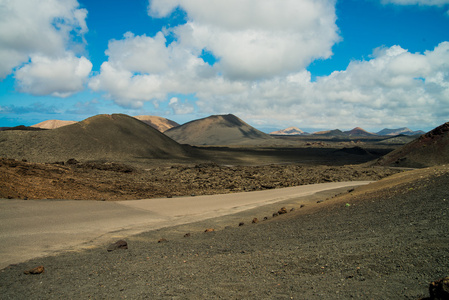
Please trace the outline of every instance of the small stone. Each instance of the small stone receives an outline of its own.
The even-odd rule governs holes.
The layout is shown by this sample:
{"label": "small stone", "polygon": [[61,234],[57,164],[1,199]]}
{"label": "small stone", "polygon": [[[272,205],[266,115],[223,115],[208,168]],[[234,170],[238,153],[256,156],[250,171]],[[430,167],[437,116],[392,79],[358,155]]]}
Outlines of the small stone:
{"label": "small stone", "polygon": [[273,215],[271,216],[275,217],[279,216],[279,213],[273,213]]}
{"label": "small stone", "polygon": [[190,237],[191,235],[191,233],[187,233],[183,236],[186,237]]}
{"label": "small stone", "polygon": [[284,214],[288,213],[287,212],[287,211],[286,207],[282,207],[278,212],[279,215]]}
{"label": "small stone", "polygon": [[158,243],[164,243],[168,242],[168,240],[164,238],[162,238],[158,240]]}
{"label": "small stone", "polygon": [[264,217],[263,221],[264,219],[264,221],[268,220],[268,217]]}
{"label": "small stone", "polygon": [[253,225],[254,224],[258,223],[258,218],[254,218],[252,221]]}
{"label": "small stone", "polygon": [[291,207],[290,212],[292,212],[296,209],[294,208],[292,208]]}
{"label": "small stone", "polygon": [[30,275],[29,274],[35,275],[43,273],[45,271],[44,266],[41,265],[41,266],[36,267],[32,269],[25,271],[24,270],[24,274]]}
{"label": "small stone", "polygon": [[240,226],[244,226],[244,222],[240,222],[239,225]]}
{"label": "small stone", "polygon": [[128,249],[128,247],[127,242],[123,240],[120,240],[110,245],[109,246],[107,249],[108,252],[114,251],[120,249]]}
{"label": "small stone", "polygon": [[206,233],[210,232],[214,232],[215,230],[213,228],[209,228],[204,231]]}

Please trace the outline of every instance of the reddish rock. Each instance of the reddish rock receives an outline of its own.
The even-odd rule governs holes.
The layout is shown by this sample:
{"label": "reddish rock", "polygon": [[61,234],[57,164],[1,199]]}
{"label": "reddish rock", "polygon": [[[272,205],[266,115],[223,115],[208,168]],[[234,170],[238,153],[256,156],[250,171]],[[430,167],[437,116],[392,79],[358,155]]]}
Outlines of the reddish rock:
{"label": "reddish rock", "polygon": [[24,274],[32,274],[34,275],[43,273],[45,271],[44,266],[39,266],[37,267],[36,267],[32,269],[25,271],[24,270]]}
{"label": "reddish rock", "polygon": [[254,224],[258,223],[258,218],[254,218],[252,221],[253,225]]}
{"label": "reddish rock", "polygon": [[213,228],[209,228],[204,231],[206,233],[210,232],[214,232],[215,230]]}
{"label": "reddish rock", "polygon": [[282,207],[278,212],[279,215],[284,214],[288,213],[287,212],[287,211],[286,207]]}

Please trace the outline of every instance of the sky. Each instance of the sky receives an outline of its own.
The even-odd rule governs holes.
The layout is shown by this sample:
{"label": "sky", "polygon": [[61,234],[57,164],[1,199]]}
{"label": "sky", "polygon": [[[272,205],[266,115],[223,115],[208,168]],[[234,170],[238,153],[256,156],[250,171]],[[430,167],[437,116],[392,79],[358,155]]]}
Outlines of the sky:
{"label": "sky", "polygon": [[357,126],[373,132],[386,128],[407,128],[427,131],[449,121],[449,0],[156,0],[0,0],[0,127],[35,124],[50,119],[79,121],[97,114],[124,113],[130,115],[156,115],[182,123],[212,115],[232,113],[258,129],[268,132],[294,126],[310,132],[329,129],[349,130]]}

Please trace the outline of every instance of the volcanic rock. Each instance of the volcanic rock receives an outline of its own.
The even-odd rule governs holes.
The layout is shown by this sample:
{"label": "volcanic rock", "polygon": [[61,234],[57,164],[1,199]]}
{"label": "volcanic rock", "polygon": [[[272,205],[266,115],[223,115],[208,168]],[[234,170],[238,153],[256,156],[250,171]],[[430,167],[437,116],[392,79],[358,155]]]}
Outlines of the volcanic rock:
{"label": "volcanic rock", "polygon": [[24,270],[24,274],[30,275],[29,274],[35,275],[43,273],[45,270],[44,266],[41,265],[41,266],[36,267],[32,269],[25,271]]}
{"label": "volcanic rock", "polygon": [[128,245],[126,241],[122,240],[120,240],[110,245],[109,246],[107,249],[108,252],[111,252],[120,249],[128,249]]}
{"label": "volcanic rock", "polygon": [[446,277],[441,279],[430,283],[429,288],[430,295],[430,299],[436,300],[440,300],[449,299],[449,276]]}

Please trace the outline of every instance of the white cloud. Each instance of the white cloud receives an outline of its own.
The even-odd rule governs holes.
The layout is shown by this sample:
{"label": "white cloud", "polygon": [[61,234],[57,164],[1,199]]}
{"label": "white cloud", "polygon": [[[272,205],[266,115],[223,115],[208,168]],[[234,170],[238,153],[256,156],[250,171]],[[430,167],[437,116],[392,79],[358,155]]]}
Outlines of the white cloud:
{"label": "white cloud", "polygon": [[[26,70],[36,70],[37,66],[22,67],[31,61],[51,60],[60,62],[62,58],[73,56],[73,50],[70,46],[79,47],[79,43],[73,42],[79,39],[83,40],[83,35],[88,30],[85,20],[87,16],[87,10],[79,8],[79,3],[75,0],[0,0],[0,80],[10,74],[17,68],[22,68],[19,76],[23,82],[32,82],[38,80],[39,72],[31,74],[32,78],[26,79]],[[59,87],[55,84],[50,85],[55,89],[53,91],[50,86],[40,88],[38,94],[45,90],[50,94],[59,94],[60,90],[65,90],[69,84],[58,80],[63,86]],[[42,83],[49,84],[43,77]],[[69,59],[68,64],[73,63],[73,59]],[[78,60],[86,61],[85,57]],[[30,83],[29,87],[34,86]]]}
{"label": "white cloud", "polygon": [[[311,74],[304,69],[312,59],[330,56],[330,48],[338,40],[333,1],[209,1],[155,0],[150,3],[149,14],[159,16],[167,16],[177,5],[186,11],[189,19],[187,23],[163,32],[174,33],[177,40],[168,45],[162,32],[153,37],[125,34],[124,39],[111,41],[107,53],[110,59],[102,64],[100,73],[90,81],[89,86],[96,91],[103,91],[120,106],[141,107],[147,101],[167,101],[174,114],[188,114],[193,112],[192,102],[183,102],[168,95],[193,95],[197,98],[196,106],[201,114],[234,113],[246,120],[269,126],[284,124],[288,126],[349,129],[363,124],[372,128],[392,126],[402,127],[411,124],[423,124],[438,125],[446,120],[449,113],[449,42],[442,43],[432,50],[421,53],[412,53],[398,46],[375,49],[371,60],[363,61],[352,61],[346,69],[312,81]],[[211,66],[199,58],[203,49],[213,53],[220,60]],[[295,19],[295,13],[303,17]]]}
{"label": "white cloud", "polygon": [[16,77],[20,91],[36,95],[51,95],[59,97],[67,97],[83,89],[92,68],[92,63],[84,57],[79,58],[69,53],[66,57],[54,59],[43,56],[36,55],[31,57],[31,63],[25,65],[16,71]]}
{"label": "white cloud", "polygon": [[449,42],[443,42],[432,51],[427,51],[422,54],[409,52],[397,46],[385,49],[376,49],[374,58],[368,61],[354,61],[343,71],[334,72],[329,76],[318,78],[316,82],[311,82],[309,72],[304,71],[284,77],[280,77],[254,83],[243,92],[236,94],[199,95],[197,105],[204,113],[231,112],[235,113],[247,120],[254,120],[263,125],[283,124],[287,127],[293,125],[320,128],[335,128],[348,129],[363,124],[372,128],[382,128],[388,126],[415,126],[419,124],[428,124],[428,126],[435,126],[447,121],[449,113]]}
{"label": "white cloud", "polygon": [[287,0],[283,1],[263,0],[239,0],[221,1],[217,0],[171,1],[167,3],[163,0],[153,0],[150,4],[149,11],[150,15],[166,16],[178,5],[185,10],[189,18],[189,22],[172,30],[183,47],[199,50],[206,49],[219,59],[218,67],[225,76],[231,79],[261,79],[297,71],[305,67],[313,60],[319,58],[329,58],[332,54],[331,48],[339,39],[337,31],[334,0]]}
{"label": "white cloud", "polygon": [[189,114],[194,112],[194,106],[187,102],[188,101],[183,102],[178,99],[177,97],[172,97],[169,102],[169,106],[172,110],[175,115]]}
{"label": "white cloud", "polygon": [[[283,76],[300,71],[316,58],[327,58],[332,54],[331,48],[338,39],[335,10],[335,0],[287,0],[282,2],[271,0],[207,1],[202,0],[190,1],[163,1],[155,0],[150,2],[149,13],[154,16],[164,17],[179,5],[188,13],[189,23],[165,30],[166,34],[174,33],[177,39],[169,45],[161,32],[154,37],[138,36],[128,33],[120,40],[111,41],[107,50],[108,60],[102,65],[100,74],[94,77],[88,85],[95,91],[103,90],[120,105],[141,106],[143,102],[156,99],[165,100],[167,93],[197,93],[205,95],[214,92],[220,94],[239,92],[251,84],[251,80],[261,80],[279,76]],[[199,58],[204,49],[210,52],[219,60],[212,67]]]}

